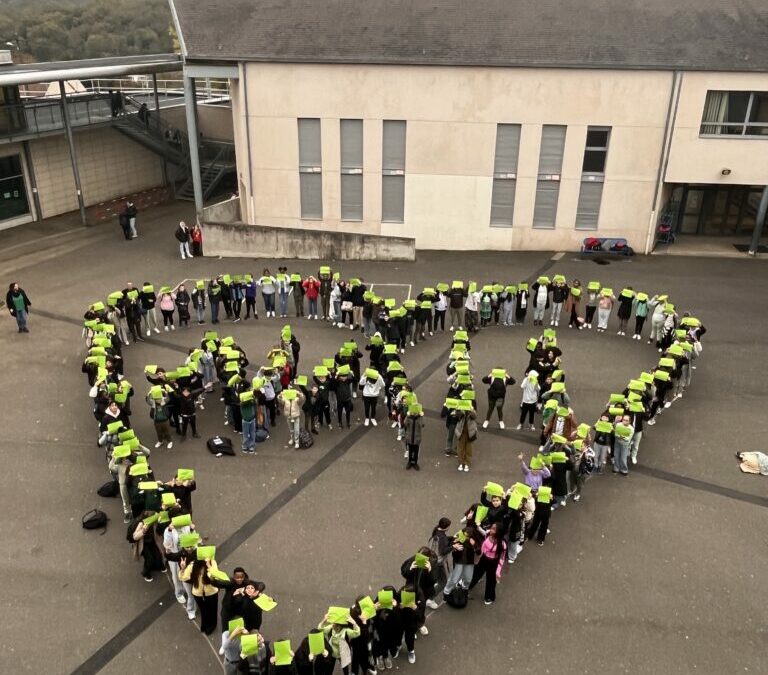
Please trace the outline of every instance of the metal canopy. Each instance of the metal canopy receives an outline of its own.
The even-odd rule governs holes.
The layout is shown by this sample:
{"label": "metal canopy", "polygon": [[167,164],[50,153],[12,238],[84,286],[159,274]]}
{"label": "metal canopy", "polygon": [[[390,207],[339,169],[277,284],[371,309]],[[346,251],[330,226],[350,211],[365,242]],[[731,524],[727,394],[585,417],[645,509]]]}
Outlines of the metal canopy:
{"label": "metal canopy", "polygon": [[0,66],[0,86],[9,86],[45,82],[117,77],[132,74],[148,74],[162,72],[181,71],[183,66],[181,56],[174,54],[153,55],[89,59],[81,60]]}

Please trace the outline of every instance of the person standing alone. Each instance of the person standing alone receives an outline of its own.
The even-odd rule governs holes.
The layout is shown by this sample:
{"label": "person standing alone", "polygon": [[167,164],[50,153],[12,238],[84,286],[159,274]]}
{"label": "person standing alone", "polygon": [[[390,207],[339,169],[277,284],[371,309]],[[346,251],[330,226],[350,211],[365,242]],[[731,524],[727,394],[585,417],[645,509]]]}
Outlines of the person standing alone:
{"label": "person standing alone", "polygon": [[190,240],[190,231],[185,222],[184,221],[180,221],[179,225],[175,232],[175,237],[179,243],[179,249],[182,261],[183,260],[194,257],[191,252],[189,244]]}
{"label": "person standing alone", "polygon": [[27,318],[31,304],[25,292],[16,281],[9,285],[9,289],[6,298],[6,304],[10,313],[16,320],[19,333],[28,333],[27,322]]}

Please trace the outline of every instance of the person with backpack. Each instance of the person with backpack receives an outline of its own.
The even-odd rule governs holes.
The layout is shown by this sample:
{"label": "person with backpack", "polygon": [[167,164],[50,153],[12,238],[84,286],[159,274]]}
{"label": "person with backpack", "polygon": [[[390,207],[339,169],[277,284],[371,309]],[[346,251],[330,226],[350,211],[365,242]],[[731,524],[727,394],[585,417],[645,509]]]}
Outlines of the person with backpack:
{"label": "person with backpack", "polygon": [[494,408],[497,412],[499,421],[499,428],[503,430],[505,427],[503,419],[503,409],[506,392],[506,387],[515,384],[516,380],[508,375],[503,369],[495,369],[488,375],[482,378],[482,383],[489,385],[487,394],[488,398],[488,408],[485,420],[482,425],[483,430],[488,427]]}
{"label": "person with backpack", "polygon": [[494,604],[496,597],[496,586],[500,580],[503,567],[506,557],[506,544],[504,540],[498,523],[492,523],[480,548],[480,558],[474,569],[472,581],[469,586],[470,591],[485,575],[484,605]]}
{"label": "person with backpack", "polygon": [[633,307],[635,315],[635,328],[633,334],[633,339],[638,340],[642,340],[642,330],[649,311],[648,296],[646,293],[638,292],[635,297],[633,304]]}
{"label": "person with backpack", "polygon": [[448,580],[450,559],[449,556],[453,549],[453,538],[448,536],[447,531],[451,524],[451,520],[446,517],[441,517],[433,530],[429,541],[428,546],[433,553],[437,560],[434,572],[436,577],[436,581],[439,587],[444,587]]}
{"label": "person with backpack", "polygon": [[181,259],[184,260],[188,258],[192,258],[193,256],[190,250],[190,231],[185,222],[181,220],[175,232],[175,237],[179,243],[179,248]]}

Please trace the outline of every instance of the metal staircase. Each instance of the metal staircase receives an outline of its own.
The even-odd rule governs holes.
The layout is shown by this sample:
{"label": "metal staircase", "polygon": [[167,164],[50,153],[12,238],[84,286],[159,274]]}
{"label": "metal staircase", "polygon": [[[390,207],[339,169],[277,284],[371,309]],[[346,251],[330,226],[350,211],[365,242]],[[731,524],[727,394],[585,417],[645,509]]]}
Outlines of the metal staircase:
{"label": "metal staircase", "polygon": [[[128,112],[114,119],[113,126],[116,130],[158,155],[177,167],[175,190],[176,198],[194,202],[194,194],[189,153],[189,139],[186,133],[162,120],[152,111],[142,120],[139,115],[139,103],[127,96]],[[208,199],[225,176],[236,171],[234,144],[206,139],[201,139],[199,143],[199,151],[201,178],[204,200]],[[179,182],[181,187],[176,189]]]}

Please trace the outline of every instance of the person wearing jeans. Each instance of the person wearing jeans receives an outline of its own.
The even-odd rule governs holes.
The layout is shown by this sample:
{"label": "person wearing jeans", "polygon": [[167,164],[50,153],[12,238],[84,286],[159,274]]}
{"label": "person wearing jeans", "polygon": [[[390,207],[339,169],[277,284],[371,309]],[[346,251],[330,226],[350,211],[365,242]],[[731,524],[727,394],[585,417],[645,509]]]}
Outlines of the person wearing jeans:
{"label": "person wearing jeans", "polygon": [[444,599],[448,598],[457,585],[466,590],[471,584],[474,572],[474,564],[476,551],[480,537],[474,527],[467,526],[455,535],[452,545],[452,554],[453,566],[443,591]]}
{"label": "person wearing jeans", "polygon": [[192,292],[191,297],[192,303],[196,311],[198,324],[199,326],[205,322],[205,309],[206,305],[205,292],[205,285],[203,281],[196,282],[196,287]]}
{"label": "person wearing jeans", "polygon": [[613,306],[616,300],[615,296],[609,293],[603,292],[600,297],[597,310],[598,316],[598,323],[597,332],[605,332],[608,326],[608,323]]}
{"label": "person wearing jeans", "polygon": [[32,305],[23,289],[21,289],[18,283],[14,282],[9,285],[9,289],[6,298],[6,305],[11,315],[15,318],[19,333],[28,333],[27,320],[28,308]]}
{"label": "person wearing jeans", "polygon": [[285,267],[279,267],[276,279],[277,297],[278,295],[280,317],[284,318],[288,316],[288,299],[291,289],[290,278]]}
{"label": "person wearing jeans", "polygon": [[195,615],[195,602],[189,585],[182,582],[179,577],[180,568],[179,563],[171,558],[179,554],[179,538],[181,534],[186,534],[190,533],[190,527],[186,526],[179,529],[170,526],[165,529],[163,537],[163,543],[166,554],[172,554],[172,557],[167,558],[168,565],[171,575],[172,583],[177,602],[184,604],[188,614]]}
{"label": "person wearing jeans", "polygon": [[623,475],[628,475],[628,461],[631,441],[632,443],[633,431],[632,424],[629,416],[624,416],[621,421],[622,428],[629,428],[629,434],[624,436],[620,434],[621,428],[617,426],[615,430],[613,473],[620,473]]}
{"label": "person wearing jeans", "polygon": [[150,336],[153,329],[156,333],[160,333],[157,320],[155,306],[157,299],[153,286],[148,282],[144,282],[143,288],[139,294],[139,298],[141,306],[147,336]]}
{"label": "person wearing jeans", "polygon": [[253,391],[248,391],[240,394],[240,407],[242,431],[242,452],[246,454],[252,454],[255,452],[256,412],[256,406]]}
{"label": "person wearing jeans", "polygon": [[289,433],[289,445],[293,445],[295,449],[299,449],[299,441],[300,437],[303,408],[306,398],[303,392],[297,387],[295,388],[285,389],[278,394],[277,399],[278,403],[282,406],[282,411],[287,421]]}

